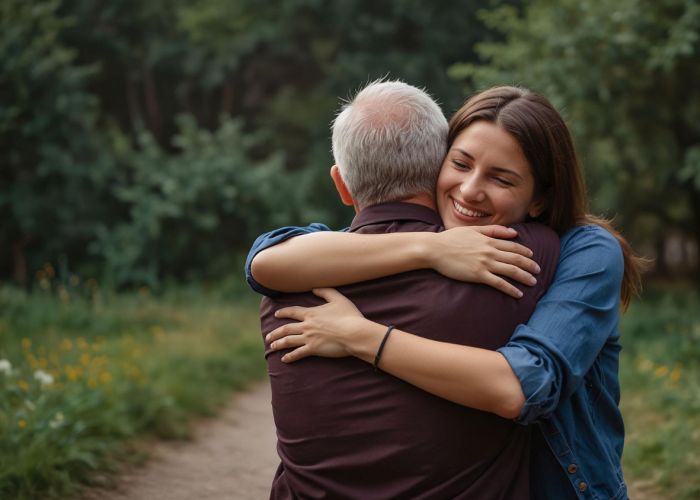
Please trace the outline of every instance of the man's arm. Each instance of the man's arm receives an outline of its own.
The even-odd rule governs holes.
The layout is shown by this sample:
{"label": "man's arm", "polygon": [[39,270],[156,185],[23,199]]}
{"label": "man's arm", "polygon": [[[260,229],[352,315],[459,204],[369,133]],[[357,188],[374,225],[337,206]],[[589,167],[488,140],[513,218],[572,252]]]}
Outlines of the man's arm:
{"label": "man's arm", "polygon": [[624,267],[621,249],[612,235],[599,226],[584,226],[571,230],[562,240],[561,256],[553,284],[538,304],[533,315],[526,325],[519,326],[507,345],[498,350],[506,359],[519,380],[525,397],[525,403],[517,420],[527,425],[553,412],[561,400],[568,397],[578,389],[602,348],[609,339],[617,335],[620,289]]}

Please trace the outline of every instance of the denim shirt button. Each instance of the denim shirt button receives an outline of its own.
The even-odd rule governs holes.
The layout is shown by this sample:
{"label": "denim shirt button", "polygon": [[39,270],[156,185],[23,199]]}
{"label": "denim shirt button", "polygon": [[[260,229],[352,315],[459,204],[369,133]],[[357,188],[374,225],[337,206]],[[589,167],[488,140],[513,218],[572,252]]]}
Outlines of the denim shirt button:
{"label": "denim shirt button", "polygon": [[567,470],[570,474],[573,474],[577,472],[578,468],[579,467],[575,464],[573,463],[568,465]]}
{"label": "denim shirt button", "polygon": [[580,492],[584,492],[586,491],[588,487],[586,483],[584,482],[580,482],[578,486],[578,488]]}

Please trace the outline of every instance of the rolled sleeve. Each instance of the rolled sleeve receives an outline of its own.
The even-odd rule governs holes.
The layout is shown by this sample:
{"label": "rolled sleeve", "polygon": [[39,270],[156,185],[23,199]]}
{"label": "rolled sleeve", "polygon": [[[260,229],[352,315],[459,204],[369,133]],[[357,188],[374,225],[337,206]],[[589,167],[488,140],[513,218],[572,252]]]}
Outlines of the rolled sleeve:
{"label": "rolled sleeve", "polygon": [[254,242],[247,256],[244,269],[246,281],[252,289],[258,293],[269,296],[274,296],[279,294],[279,292],[265,287],[260,284],[253,278],[251,268],[253,259],[259,252],[297,236],[323,231],[332,231],[329,227],[320,223],[313,223],[305,227],[293,226],[283,227],[260,235]]}
{"label": "rolled sleeve", "polygon": [[598,226],[589,225],[573,229],[562,238],[560,257],[553,283],[538,304],[528,323],[518,327],[507,344],[499,350],[504,356],[520,381],[526,400],[517,422],[527,424],[548,416],[556,409],[560,401],[568,397],[578,389],[606,342],[617,341],[617,325],[619,317],[619,298],[624,266],[621,249],[617,241],[609,232]]}

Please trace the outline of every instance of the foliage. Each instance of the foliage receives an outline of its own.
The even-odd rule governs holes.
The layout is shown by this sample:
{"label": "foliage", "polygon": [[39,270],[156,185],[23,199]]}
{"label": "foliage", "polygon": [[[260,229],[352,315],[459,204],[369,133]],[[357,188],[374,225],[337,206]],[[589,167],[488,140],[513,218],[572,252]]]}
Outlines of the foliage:
{"label": "foliage", "polygon": [[428,88],[451,110],[463,99],[459,90],[443,69],[456,61],[475,57],[471,47],[477,39],[489,39],[491,32],[476,19],[477,1],[438,5],[412,0],[392,2],[298,0],[279,2],[274,9],[254,1],[198,0],[116,1],[98,4],[89,0],[9,0],[1,6],[0,55],[2,102],[0,109],[0,141],[10,160],[1,173],[0,213],[7,222],[0,231],[0,276],[12,275],[24,286],[47,261],[64,271],[94,275],[117,286],[156,285],[166,279],[193,279],[229,273],[255,233],[292,221],[299,223],[321,220],[337,226],[347,225],[350,213],[338,203],[327,173],[332,160],[329,150],[329,125],[339,100],[366,81],[388,74]]}
{"label": "foliage", "polygon": [[[588,169],[588,177],[595,209],[620,214],[619,221],[640,239],[659,239],[673,226],[685,231],[700,227],[700,185],[698,154],[700,143],[700,89],[690,83],[700,78],[700,5],[694,0],[563,0],[532,0],[520,12],[508,6],[481,13],[488,26],[504,33],[505,41],[480,44],[477,49],[484,64],[462,64],[451,67],[453,78],[466,78],[476,87],[507,82],[524,84],[542,92],[563,111],[575,132]],[[700,241],[700,231],[690,235]]]}
{"label": "foliage", "polygon": [[[60,33],[70,25],[70,20],[56,15],[59,1],[29,2],[9,0],[0,5],[0,148],[4,151],[0,179],[0,216],[3,221],[0,231],[3,255],[11,248],[17,257],[14,270],[16,279],[25,285],[28,281],[27,266],[35,268],[42,262],[60,252],[73,253],[79,258],[85,255],[78,244],[85,239],[90,224],[103,215],[98,201],[102,193],[98,185],[101,173],[110,166],[99,161],[96,153],[99,143],[92,134],[97,118],[97,99],[86,91],[87,82],[95,67],[78,64],[76,51],[61,43]],[[32,260],[28,265],[24,258],[25,248],[33,245]],[[72,203],[80,199],[85,203]]]}
{"label": "foliage", "polygon": [[211,260],[219,259],[230,267],[234,248],[240,248],[257,235],[262,226],[288,224],[299,214],[293,209],[299,205],[302,192],[291,192],[285,199],[285,210],[280,210],[278,193],[283,191],[288,180],[283,178],[283,156],[277,152],[254,161],[255,150],[265,150],[267,142],[262,134],[244,134],[240,123],[224,117],[220,127],[213,132],[198,128],[192,117],[185,115],[179,117],[179,129],[172,142],[176,152],[169,153],[163,150],[148,132],[140,132],[138,149],[123,141],[115,152],[116,165],[110,180],[110,193],[121,206],[124,216],[115,221],[104,220],[96,225],[96,239],[89,249],[106,260],[108,274],[105,278],[117,285],[137,283],[156,287],[163,275],[192,278],[197,269],[221,269]]}
{"label": "foliage", "polygon": [[700,495],[700,482],[696,473],[700,447],[700,371],[696,363],[700,353],[700,298],[693,293],[682,296],[676,293],[647,299],[631,308],[623,320],[623,354],[621,362],[622,406],[626,424],[627,436],[623,462],[627,479],[639,491],[649,490],[668,498],[691,499]]}
{"label": "foliage", "polygon": [[44,292],[30,295],[12,288],[0,288],[0,486],[1,498],[46,498],[74,493],[78,483],[93,482],[105,477],[95,472],[116,469],[115,459],[125,459],[135,451],[126,445],[128,439],[146,434],[164,437],[185,437],[188,431],[187,418],[194,414],[210,414],[230,395],[230,390],[263,373],[257,317],[253,309],[236,308],[212,295],[185,293],[171,294],[164,300],[154,301],[145,290],[129,296],[102,296],[98,288],[79,285],[67,288],[55,287],[56,293]]}

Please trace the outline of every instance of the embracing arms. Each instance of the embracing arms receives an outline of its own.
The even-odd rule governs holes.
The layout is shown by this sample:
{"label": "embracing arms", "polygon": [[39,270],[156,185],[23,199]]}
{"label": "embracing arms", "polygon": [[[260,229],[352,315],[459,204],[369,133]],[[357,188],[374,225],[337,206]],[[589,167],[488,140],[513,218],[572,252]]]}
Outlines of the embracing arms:
{"label": "embracing arms", "polygon": [[268,289],[286,292],[308,291],[313,288],[343,285],[382,277],[422,268],[431,268],[444,275],[458,280],[486,284],[514,297],[519,297],[523,294],[504,278],[510,278],[526,285],[533,285],[536,281],[533,275],[539,272],[539,267],[531,258],[533,253],[525,246],[503,239],[517,237],[517,231],[501,226],[468,227],[456,228],[438,233],[410,233],[364,234],[327,231],[323,225],[306,228],[289,228],[294,238],[284,240],[277,235],[266,240],[264,235],[256,241],[248,257],[247,272],[251,286],[262,285],[261,291]]}
{"label": "embracing arms", "polygon": [[[494,413],[505,418],[514,418],[519,415],[525,399],[518,380],[503,356],[495,351],[430,340],[395,328],[388,338],[377,366],[384,371],[435,395],[462,405]],[[388,328],[364,318],[351,301],[333,289],[318,289],[313,292],[326,300],[327,304],[313,308],[290,307],[277,311],[276,317],[295,319],[300,322],[286,324],[270,333],[266,338],[272,350],[297,348],[281,357],[283,362],[293,362],[311,355],[330,357],[354,356],[373,364],[379,346]]]}
{"label": "embracing arms", "polygon": [[[623,270],[622,251],[613,236],[598,226],[583,226],[572,230],[562,238],[560,259],[552,285],[538,304],[527,325],[520,325],[506,346],[494,351],[433,341],[400,331],[394,331],[387,342],[378,367],[383,370],[436,395],[460,404],[511,418],[518,416],[518,422],[529,423],[553,412],[561,400],[577,390],[606,343],[616,343],[619,314],[619,296]],[[284,355],[283,361],[290,362],[312,355],[333,356],[353,355],[371,363],[387,327],[366,320],[349,301],[340,295],[321,292],[330,303],[314,308],[293,307],[278,311],[278,316],[298,320],[281,327],[269,334],[273,350],[296,348]]]}

